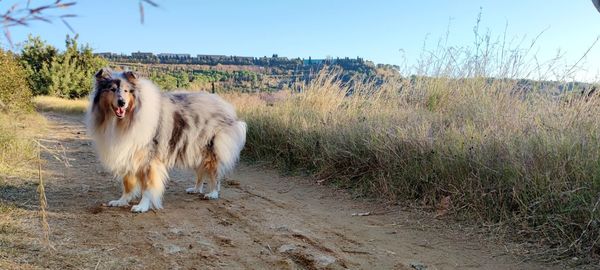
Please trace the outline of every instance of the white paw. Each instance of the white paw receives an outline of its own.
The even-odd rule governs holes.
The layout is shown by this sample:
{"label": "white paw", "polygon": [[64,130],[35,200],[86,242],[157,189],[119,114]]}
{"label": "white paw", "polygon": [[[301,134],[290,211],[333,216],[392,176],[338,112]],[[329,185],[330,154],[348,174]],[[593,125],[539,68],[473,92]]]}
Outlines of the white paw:
{"label": "white paw", "polygon": [[213,191],[209,193],[204,195],[204,197],[205,199],[214,200],[218,199],[219,195],[218,191],[214,190],[216,191]]}
{"label": "white paw", "polygon": [[120,199],[118,200],[113,200],[107,203],[109,204],[106,204],[110,207],[119,207],[128,206],[129,204],[126,200]]}
{"label": "white paw", "polygon": [[194,187],[190,188],[187,188],[186,191],[189,195],[190,194],[202,193],[202,188],[198,188],[198,189]]}
{"label": "white paw", "polygon": [[131,212],[138,213],[143,213],[148,211],[149,209],[149,205],[145,205],[139,204],[138,205],[134,205],[131,209]]}

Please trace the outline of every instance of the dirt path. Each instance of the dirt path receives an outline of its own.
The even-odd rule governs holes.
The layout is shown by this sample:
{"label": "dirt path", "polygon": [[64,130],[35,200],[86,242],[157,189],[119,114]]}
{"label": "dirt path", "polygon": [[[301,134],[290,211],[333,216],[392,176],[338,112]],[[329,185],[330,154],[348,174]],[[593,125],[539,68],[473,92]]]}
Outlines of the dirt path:
{"label": "dirt path", "polygon": [[[120,183],[104,170],[97,160],[86,136],[81,117],[55,114],[46,114],[52,125],[47,144],[52,147],[63,145],[71,166],[67,168],[61,163],[48,157],[47,194],[50,211],[51,241],[57,251],[28,259],[43,267],[67,269],[318,269],[322,268],[343,269],[548,269],[547,265],[525,263],[507,253],[505,247],[490,243],[476,234],[466,235],[467,231],[415,212],[387,209],[379,205],[353,200],[342,191],[317,185],[309,179],[282,177],[271,171],[242,164],[235,174],[229,178],[218,201],[206,201],[183,191],[193,183],[193,174],[183,171],[173,171],[164,200],[165,210],[135,215],[125,208],[106,208],[99,205],[120,196]],[[353,217],[352,213],[370,212],[374,215]]]}

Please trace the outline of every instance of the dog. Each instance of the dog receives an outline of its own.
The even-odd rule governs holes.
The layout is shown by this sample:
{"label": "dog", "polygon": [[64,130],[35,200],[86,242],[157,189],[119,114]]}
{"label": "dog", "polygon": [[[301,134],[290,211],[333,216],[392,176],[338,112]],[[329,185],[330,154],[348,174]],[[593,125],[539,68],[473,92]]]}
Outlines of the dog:
{"label": "dog", "polygon": [[[139,203],[131,208],[131,212],[145,212],[151,209],[162,209],[162,198],[168,178],[168,169],[175,167],[193,169],[196,173],[197,177],[195,186],[187,189],[187,193],[200,193],[207,199],[218,199],[222,177],[233,170],[238,160],[246,138],[246,123],[237,119],[234,107],[216,95],[203,92],[177,92],[161,93],[158,87],[149,80],[132,71],[116,72],[104,67],[95,74],[95,85],[90,97],[90,104],[86,114],[87,132],[93,140],[96,151],[104,166],[116,176],[122,177],[123,193],[119,199],[108,202],[108,206],[117,207],[128,206],[130,201],[142,195]],[[207,176],[207,191],[203,190]]]}

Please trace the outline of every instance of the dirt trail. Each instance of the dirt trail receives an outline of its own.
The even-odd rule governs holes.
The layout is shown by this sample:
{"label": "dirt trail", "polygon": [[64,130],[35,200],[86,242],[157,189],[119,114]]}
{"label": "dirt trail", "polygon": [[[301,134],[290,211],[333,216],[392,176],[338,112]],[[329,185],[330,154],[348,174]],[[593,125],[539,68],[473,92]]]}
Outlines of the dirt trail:
{"label": "dirt trail", "polygon": [[[173,170],[164,201],[164,210],[133,215],[128,208],[106,208],[99,205],[120,196],[120,183],[104,170],[97,160],[85,131],[81,116],[46,114],[52,125],[47,143],[51,147],[63,145],[71,166],[67,168],[61,163],[48,157],[47,194],[50,212],[51,241],[57,251],[40,257],[43,267],[70,269],[350,269],[548,269],[548,265],[523,262],[506,252],[506,248],[464,231],[423,214],[382,207],[376,204],[353,200],[343,191],[317,185],[310,179],[282,177],[271,171],[241,164],[236,173],[227,180],[222,192],[222,198],[216,201],[201,200],[199,196],[186,194],[184,190],[193,184],[193,174],[183,171]],[[352,213],[370,212],[374,214],[367,216],[353,216]]]}

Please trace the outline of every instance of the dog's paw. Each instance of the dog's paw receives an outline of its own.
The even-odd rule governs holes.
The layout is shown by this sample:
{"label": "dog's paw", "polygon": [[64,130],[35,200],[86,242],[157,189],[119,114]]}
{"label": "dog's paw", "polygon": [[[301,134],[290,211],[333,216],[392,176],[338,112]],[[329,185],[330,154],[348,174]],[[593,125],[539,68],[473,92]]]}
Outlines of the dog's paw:
{"label": "dog's paw", "polygon": [[198,188],[198,189],[194,187],[190,187],[192,188],[187,188],[186,191],[188,194],[193,194],[202,193],[202,188]]}
{"label": "dog's paw", "polygon": [[127,206],[130,204],[125,200],[120,199],[118,200],[113,200],[108,202],[107,206],[112,207],[120,207]]}
{"label": "dog's paw", "polygon": [[219,198],[219,194],[217,190],[213,191],[207,194],[204,194],[204,198],[210,200],[215,200]]}
{"label": "dog's paw", "polygon": [[143,213],[148,211],[149,210],[149,206],[147,205],[137,204],[139,205],[135,205],[131,208],[131,212],[138,213]]}

